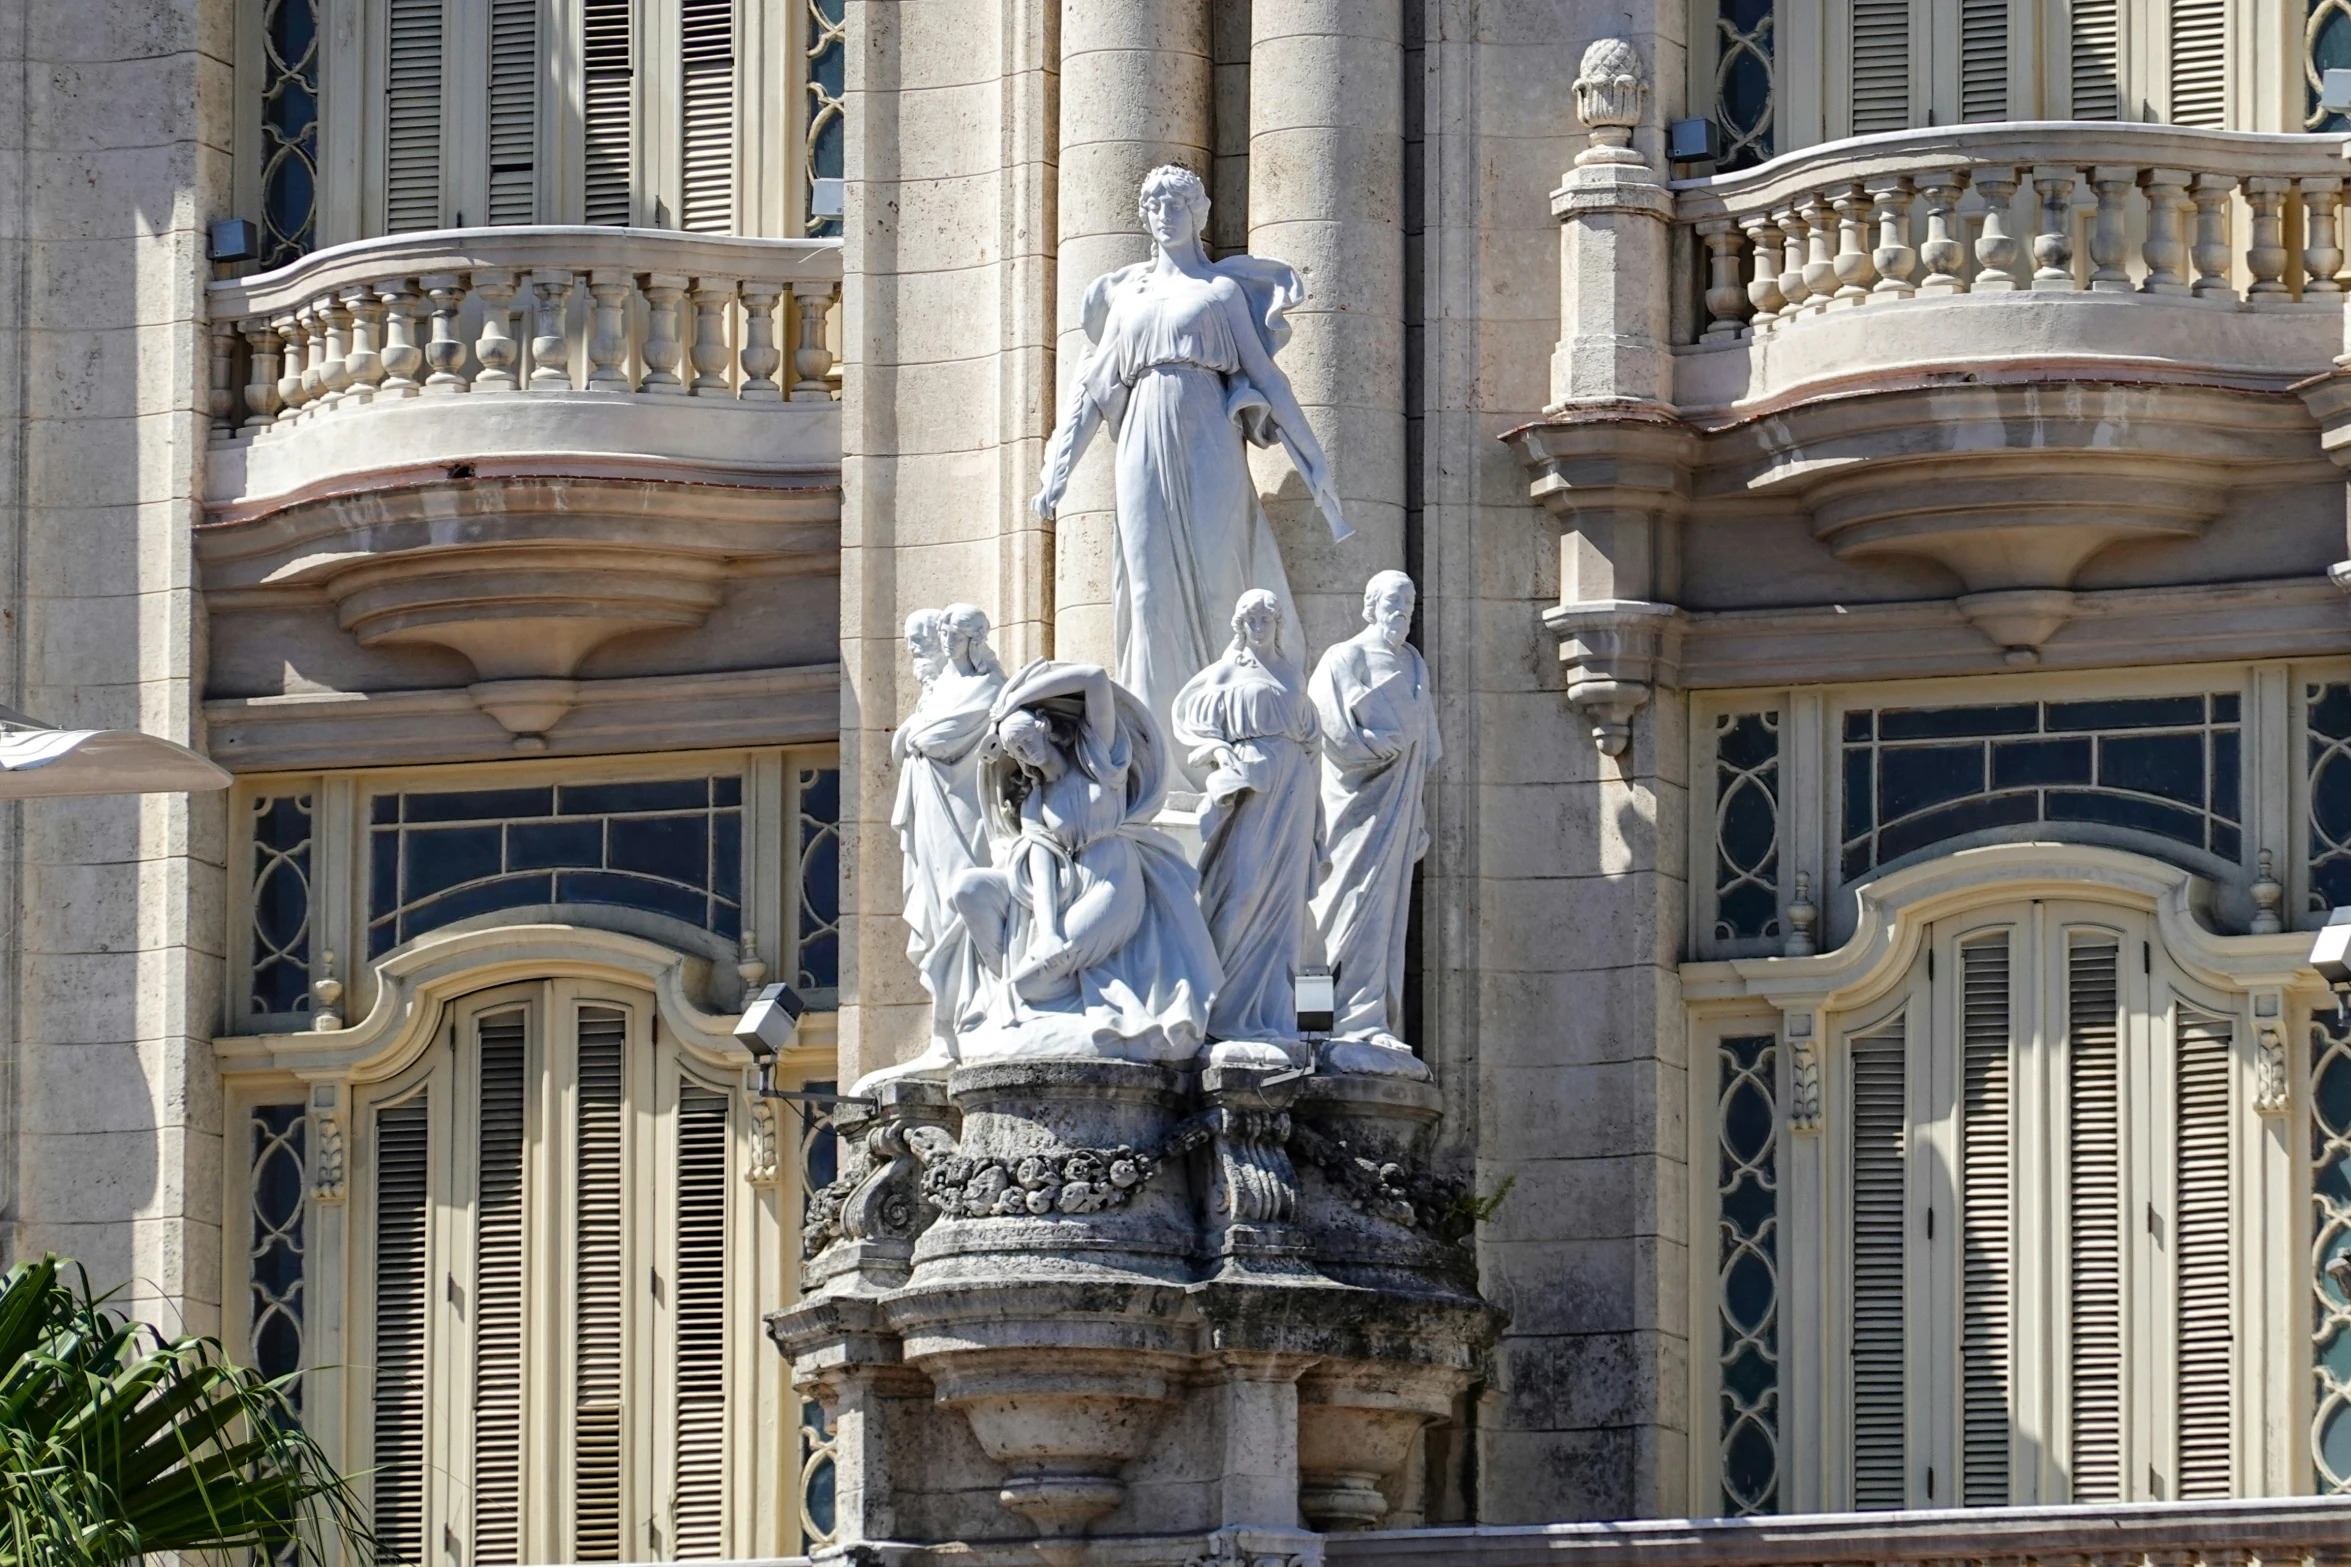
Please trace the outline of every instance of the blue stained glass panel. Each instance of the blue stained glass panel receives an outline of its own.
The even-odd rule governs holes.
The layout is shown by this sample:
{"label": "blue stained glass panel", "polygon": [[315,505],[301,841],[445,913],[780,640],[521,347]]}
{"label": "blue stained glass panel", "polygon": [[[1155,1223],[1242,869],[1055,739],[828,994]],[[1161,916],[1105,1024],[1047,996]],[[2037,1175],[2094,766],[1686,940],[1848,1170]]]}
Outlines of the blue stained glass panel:
{"label": "blue stained glass panel", "polygon": [[287,795],[255,800],[251,847],[251,920],[249,953],[252,975],[246,1010],[259,1016],[307,1012],[310,1008],[310,941],[312,846],[312,805],[308,795]]}
{"label": "blue stained glass panel", "polygon": [[1778,1511],[1777,1202],[1776,1036],[1757,1035],[1721,1039],[1718,1045],[1718,1245],[1717,1264],[1719,1447],[1724,1512],[1740,1516]]}
{"label": "blue stained glass panel", "polygon": [[1715,864],[1715,937],[1720,940],[1759,938],[1779,935],[1779,746],[1777,713],[1722,714],[1716,721]]}

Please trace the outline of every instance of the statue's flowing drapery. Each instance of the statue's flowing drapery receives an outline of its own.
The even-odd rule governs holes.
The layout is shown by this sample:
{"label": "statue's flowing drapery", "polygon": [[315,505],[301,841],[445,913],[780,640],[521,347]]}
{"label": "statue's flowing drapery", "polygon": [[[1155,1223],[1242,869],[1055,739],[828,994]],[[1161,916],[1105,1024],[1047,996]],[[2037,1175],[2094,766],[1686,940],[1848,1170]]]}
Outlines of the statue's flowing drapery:
{"label": "statue's flowing drapery", "polygon": [[950,1048],[957,1031],[977,1019],[982,996],[978,964],[966,926],[950,895],[961,872],[990,863],[987,833],[979,802],[979,761],[1002,675],[965,675],[949,671],[928,685],[919,704],[891,738],[898,779],[892,821],[901,845],[904,916],[910,928],[907,953],[933,998],[933,1038]]}
{"label": "statue's flowing drapery", "polygon": [[1280,1041],[1297,1037],[1293,980],[1306,932],[1309,898],[1323,850],[1323,807],[1319,791],[1317,714],[1295,666],[1273,654],[1270,662],[1237,646],[1185,684],[1173,705],[1177,743],[1190,753],[1214,746],[1221,754],[1205,782],[1209,808],[1202,819],[1201,906],[1225,974],[1210,1013],[1210,1034],[1219,1040]]}
{"label": "statue's flowing drapery", "polygon": [[[1314,913],[1325,938],[1327,959],[1338,969],[1336,1034],[1343,1038],[1391,1034],[1399,1020],[1413,866],[1429,846],[1424,800],[1427,776],[1442,752],[1425,663],[1409,643],[1383,657],[1358,637],[1326,651],[1309,685],[1324,735],[1323,793],[1331,868],[1314,897]],[[1375,737],[1399,747],[1392,759],[1380,756]]]}
{"label": "statue's flowing drapery", "polygon": [[1092,400],[1115,437],[1116,523],[1113,586],[1117,679],[1142,699],[1165,732],[1177,690],[1215,658],[1229,635],[1228,615],[1240,594],[1254,587],[1274,593],[1281,606],[1287,646],[1304,646],[1279,553],[1251,476],[1246,447],[1277,440],[1264,397],[1243,375],[1229,290],[1238,285],[1269,355],[1289,337],[1281,314],[1304,296],[1293,269],[1260,258],[1234,257],[1213,264],[1214,279],[1154,275],[1148,261],[1099,277],[1087,292],[1083,321],[1093,347],[1079,370],[1081,394]]}

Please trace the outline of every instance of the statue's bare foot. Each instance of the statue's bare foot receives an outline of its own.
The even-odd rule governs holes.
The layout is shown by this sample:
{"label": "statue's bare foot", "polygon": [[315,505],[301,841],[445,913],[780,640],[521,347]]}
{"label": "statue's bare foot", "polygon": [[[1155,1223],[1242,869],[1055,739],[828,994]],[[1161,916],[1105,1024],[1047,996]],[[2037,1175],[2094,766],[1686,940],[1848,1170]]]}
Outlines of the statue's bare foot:
{"label": "statue's bare foot", "polygon": [[1430,1069],[1402,1041],[1387,1033],[1377,1033],[1363,1038],[1325,1040],[1319,1050],[1321,1065],[1326,1072],[1342,1075],[1386,1076],[1421,1082],[1431,1081]]}
{"label": "statue's bare foot", "polygon": [[1264,1041],[1219,1040],[1210,1045],[1207,1064],[1220,1067],[1287,1069],[1301,1064],[1301,1059],[1281,1043]]}
{"label": "statue's bare foot", "polygon": [[945,1043],[934,1036],[928,1048],[914,1059],[878,1069],[863,1076],[852,1085],[848,1096],[868,1099],[881,1084],[902,1079],[921,1078],[943,1081],[957,1063],[956,1058]]}

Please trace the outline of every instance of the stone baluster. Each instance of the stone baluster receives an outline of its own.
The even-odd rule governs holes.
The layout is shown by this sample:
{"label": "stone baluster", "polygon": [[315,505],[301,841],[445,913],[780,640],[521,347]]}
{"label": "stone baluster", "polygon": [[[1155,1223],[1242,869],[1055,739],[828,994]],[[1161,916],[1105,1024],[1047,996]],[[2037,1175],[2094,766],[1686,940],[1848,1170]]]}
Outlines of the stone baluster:
{"label": "stone baluster", "polygon": [[1747,285],[1747,295],[1752,311],[1749,321],[1750,332],[1759,331],[1776,324],[1786,303],[1778,282],[1778,231],[1768,215],[1757,213],[1738,221],[1751,246],[1751,278]]}
{"label": "stone baluster", "polygon": [[643,292],[648,304],[648,332],[641,354],[646,368],[638,389],[642,392],[665,395],[683,395],[686,387],[676,372],[684,352],[679,330],[679,307],[690,280],[683,276],[651,273],[646,277]]}
{"label": "stone baluster", "polygon": [[340,406],[352,381],[349,362],[352,331],[352,314],[339,296],[330,296],[321,300],[315,308],[324,332],[324,357],[320,365],[321,412]]}
{"label": "stone baluster", "polygon": [[300,308],[299,319],[306,337],[306,349],[302,383],[302,416],[306,421],[324,410],[327,334],[320,301],[313,301]]}
{"label": "stone baluster", "polygon": [[416,314],[420,296],[407,279],[393,279],[380,290],[378,296],[384,306],[386,335],[382,358],[385,375],[380,391],[388,398],[401,399],[417,396],[421,388],[414,376],[423,365],[423,354],[415,340]]}
{"label": "stone baluster", "polygon": [[1965,292],[1968,286],[1963,274],[1967,253],[1965,245],[1952,233],[1954,212],[1967,186],[1967,175],[1964,169],[1935,170],[1924,176],[1921,187],[1926,201],[1925,238],[1918,253],[1928,272],[1918,285],[1922,295],[1944,295]]}
{"label": "stone baluster", "polygon": [[1808,309],[1816,313],[1828,309],[1836,284],[1834,261],[1836,237],[1834,208],[1823,194],[1815,193],[1806,199],[1801,210],[1807,226],[1807,252],[1803,272],[1808,295]]}
{"label": "stone baluster", "polygon": [[244,396],[247,416],[243,422],[246,428],[257,429],[272,423],[283,402],[278,387],[280,363],[280,334],[271,323],[259,317],[250,317],[240,324],[248,346],[250,362]]}
{"label": "stone baluster", "polygon": [[2252,212],[2252,235],[2245,261],[2253,280],[2248,290],[2249,302],[2258,307],[2285,303],[2291,296],[2283,277],[2289,260],[2283,229],[2283,206],[2293,181],[2285,177],[2261,176],[2247,178],[2243,183],[2246,200]]}
{"label": "stone baluster", "polygon": [[1801,313],[1810,296],[1803,275],[1808,227],[1799,210],[1792,208],[1774,214],[1774,223],[1780,234],[1781,268],[1778,279],[1780,290],[1786,302],[1780,311],[1783,321]]}
{"label": "stone baluster", "polygon": [[1915,291],[1910,279],[1917,262],[1917,252],[1907,243],[1909,211],[1915,192],[1908,176],[1882,177],[1868,187],[1878,231],[1878,241],[1871,258],[1879,276],[1872,292],[1874,300],[1909,298]]}
{"label": "stone baluster", "polygon": [[474,273],[472,294],[481,306],[479,337],[474,350],[480,367],[474,381],[474,391],[487,393],[516,390],[521,385],[515,370],[522,349],[512,332],[512,301],[520,286],[517,276],[511,271],[485,270]]}
{"label": "stone baluster", "polygon": [[2233,258],[2232,223],[2232,196],[2238,183],[2235,176],[2208,173],[2195,176],[2189,195],[2195,207],[2195,236],[2191,257],[2198,275],[2191,289],[2193,298],[2233,303],[2238,297],[2230,275]]}
{"label": "stone baluster", "polygon": [[592,328],[589,343],[591,371],[586,384],[589,391],[625,393],[632,390],[626,364],[629,349],[628,308],[635,286],[634,274],[599,269],[590,273],[589,290],[594,303]]}
{"label": "stone baluster", "polygon": [[774,377],[783,360],[775,338],[774,314],[782,293],[782,285],[748,280],[740,288],[744,309],[745,340],[740,356],[743,378],[738,396],[745,401],[780,401],[784,393]]}
{"label": "stone baluster", "polygon": [[2337,176],[2303,178],[2297,182],[2305,214],[2304,279],[2303,298],[2344,292],[2339,276],[2345,260],[2338,225],[2344,194],[2344,178]]}
{"label": "stone baluster", "polygon": [[2031,248],[2035,265],[2032,286],[2036,291],[2073,291],[2078,288],[2073,269],[2075,219],[2072,198],[2079,170],[2064,166],[2035,166],[2032,172],[2033,183],[2040,196],[2038,229]]}
{"label": "stone baluster", "polygon": [[2127,196],[2138,182],[2139,170],[2126,166],[2095,166],[2090,172],[2097,203],[2091,226],[2089,251],[2092,268],[2088,287],[2095,291],[2130,291],[2133,287],[2127,268]]}
{"label": "stone baluster", "polygon": [[1972,185],[1985,205],[1981,229],[1973,246],[1979,270],[1972,284],[1972,292],[2007,292],[2019,289],[2017,267],[2024,253],[2018,239],[2008,231],[2012,203],[2018,184],[2017,171],[2011,166],[1975,170]]}
{"label": "stone baluster", "polygon": [[565,270],[541,270],[529,275],[535,329],[530,344],[532,365],[528,385],[533,392],[564,392],[572,389],[568,365],[568,340],[566,328],[575,275]]}
{"label": "stone baluster", "polygon": [[727,374],[734,356],[726,339],[727,315],[737,288],[734,280],[696,278],[691,293],[694,315],[694,338],[690,356],[697,373],[689,387],[690,395],[708,397],[731,397],[734,391]]}
{"label": "stone baluster", "polygon": [[273,319],[272,325],[282,345],[277,382],[278,420],[289,423],[296,418],[303,400],[303,368],[307,339],[297,313],[290,312]]}
{"label": "stone baluster", "polygon": [[2181,217],[2187,205],[2186,189],[2190,176],[2183,170],[2150,168],[2139,177],[2148,201],[2147,233],[2141,250],[2147,271],[2139,291],[2151,294],[2182,296],[2190,292],[2185,270],[2189,250],[2181,231]]}
{"label": "stone baluster", "polygon": [[1844,190],[1834,202],[1838,218],[1838,248],[1833,269],[1839,285],[1832,303],[1847,308],[1865,303],[1877,276],[1871,256],[1869,221],[1871,202],[1858,184]]}
{"label": "stone baluster", "polygon": [[239,393],[235,381],[235,359],[239,336],[239,324],[232,319],[212,322],[209,336],[210,344],[208,407],[212,422],[211,439],[224,440],[233,437],[238,424]]}
{"label": "stone baluster", "polygon": [[347,400],[359,404],[370,403],[385,375],[382,352],[385,306],[372,285],[360,285],[345,290],[340,298],[351,319],[351,345],[346,361],[348,376]]}
{"label": "stone baluster", "polygon": [[795,283],[792,288],[800,319],[793,361],[796,378],[789,397],[794,401],[831,401],[831,389],[828,378],[834,359],[826,343],[826,314],[835,296],[835,287],[831,282]]}
{"label": "stone baluster", "polygon": [[1709,282],[1703,299],[1710,317],[1703,336],[1719,341],[1733,340],[1739,335],[1748,304],[1746,292],[1740,283],[1737,250],[1739,235],[1728,217],[1713,217],[1700,222],[1695,230],[1708,251]]}
{"label": "stone baluster", "polygon": [[420,285],[430,300],[431,336],[423,350],[425,362],[432,368],[423,388],[426,395],[453,395],[470,390],[463,372],[467,347],[458,337],[456,327],[466,294],[461,278],[453,274],[433,274],[420,278]]}

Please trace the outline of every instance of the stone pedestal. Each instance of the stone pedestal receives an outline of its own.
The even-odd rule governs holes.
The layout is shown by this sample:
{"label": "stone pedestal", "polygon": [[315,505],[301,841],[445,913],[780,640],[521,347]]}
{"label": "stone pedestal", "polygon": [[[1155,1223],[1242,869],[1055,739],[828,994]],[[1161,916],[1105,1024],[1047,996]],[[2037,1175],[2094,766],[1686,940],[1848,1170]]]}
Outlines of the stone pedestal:
{"label": "stone pedestal", "polygon": [[[869,1548],[896,1559],[1077,1567],[1080,1562],[1185,1567],[1214,1562],[1319,1563],[1321,1530],[1418,1522],[1422,1431],[1451,1415],[1498,1325],[1472,1288],[1468,1195],[1422,1164],[1438,1106],[1432,1088],[1392,1079],[1300,1077],[1254,1068],[1173,1069],[1111,1061],[1007,1061],[958,1068],[945,1084],[890,1083],[849,1127],[860,1156],[803,1278],[810,1297],[769,1321],[799,1387],[825,1403],[837,1434],[837,1549]],[[924,1218],[894,1225],[850,1216],[894,1210],[890,1194],[918,1192]]]}

